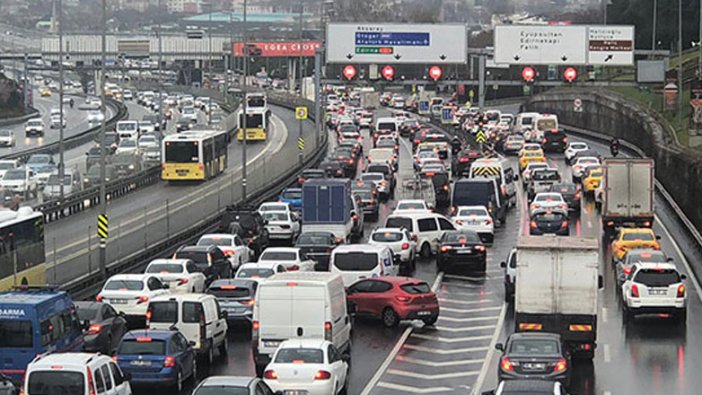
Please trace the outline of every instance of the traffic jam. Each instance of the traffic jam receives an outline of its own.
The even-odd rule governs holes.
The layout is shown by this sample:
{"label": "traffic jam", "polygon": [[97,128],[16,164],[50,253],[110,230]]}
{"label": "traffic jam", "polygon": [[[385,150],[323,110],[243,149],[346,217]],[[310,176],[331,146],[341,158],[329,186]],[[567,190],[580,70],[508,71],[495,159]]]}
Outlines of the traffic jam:
{"label": "traffic jam", "polygon": [[[126,394],[151,392],[180,394],[402,394],[432,388],[434,393],[468,393],[480,376],[492,376],[489,394],[584,393],[580,367],[592,363],[597,347],[598,295],[605,284],[599,262],[612,266],[625,325],[645,315],[686,325],[686,278],[663,250],[653,229],[653,160],[622,157],[616,140],[611,141],[609,153],[565,134],[555,115],[482,109],[437,95],[428,97],[429,109],[419,107],[419,96],[343,87],[327,87],[325,123],[330,142],[329,154],[315,167],[306,170],[272,202],[228,207],[216,233],[203,234],[195,244],[181,246],[173,255],[150,261],[143,273],[113,274],[92,301],[72,301],[65,293],[42,290],[21,290],[0,294],[1,314],[22,314],[24,320],[0,332],[13,338],[13,348],[4,349],[1,369],[23,394]],[[389,344],[378,357],[364,339],[369,337]],[[364,366],[367,358],[382,358],[388,355],[387,365]],[[453,116],[449,125],[439,121],[447,107]],[[601,224],[589,221],[601,215]]]}

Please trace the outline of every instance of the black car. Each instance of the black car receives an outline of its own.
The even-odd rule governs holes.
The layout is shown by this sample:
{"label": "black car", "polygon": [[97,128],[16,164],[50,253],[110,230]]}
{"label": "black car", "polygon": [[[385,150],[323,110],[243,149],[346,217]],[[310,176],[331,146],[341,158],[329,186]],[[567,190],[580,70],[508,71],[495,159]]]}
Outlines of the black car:
{"label": "black car", "polygon": [[344,169],[344,173],[346,177],[351,178],[355,176],[357,169],[357,165],[358,161],[356,156],[354,154],[352,149],[344,148],[338,148],[331,154],[331,158],[339,161]]}
{"label": "black car", "polygon": [[249,325],[252,323],[254,302],[258,284],[257,281],[246,279],[219,279],[210,284],[206,292],[207,293],[215,296],[222,311],[227,311],[227,321],[231,323],[241,323]]}
{"label": "black car", "polygon": [[549,192],[556,192],[561,194],[568,205],[569,211],[579,215],[581,210],[581,188],[579,184],[568,182],[560,182],[562,183],[557,183],[551,186]]}
{"label": "black car", "polygon": [[401,136],[405,137],[409,137],[415,133],[416,131],[420,129],[421,125],[417,120],[413,119],[407,119],[400,124],[399,131]]}
{"label": "black car", "polygon": [[191,128],[191,123],[189,119],[185,118],[180,118],[176,123],[176,132],[178,133],[192,129]]}
{"label": "black car", "polygon": [[332,251],[339,244],[334,234],[330,232],[305,232],[299,235],[294,246],[300,249],[300,253],[305,255],[315,261],[315,271],[329,271],[329,262]]}
{"label": "black car", "polygon": [[89,301],[77,301],[74,303],[77,310],[78,317],[84,328],[84,350],[88,352],[99,352],[107,355],[111,355],[118,345],[120,340],[125,333],[128,332],[127,321],[123,313],[117,311],[110,305],[105,303]]}
{"label": "black car", "polygon": [[224,233],[234,234],[238,234],[248,247],[254,251],[255,257],[258,257],[263,250],[269,246],[269,237],[268,232],[265,227],[265,223],[261,215],[255,208],[243,206],[242,207],[234,206],[228,206],[220,222],[220,231]]}
{"label": "black car", "polygon": [[451,198],[450,193],[450,182],[448,173],[436,171],[427,168],[420,173],[420,178],[430,178],[433,183],[436,203],[436,207],[446,207],[450,205]]}
{"label": "black car", "polygon": [[363,146],[360,141],[349,140],[345,140],[338,143],[337,147],[342,148],[349,148],[353,150],[354,154],[357,158],[362,156],[363,152]]}
{"label": "black car", "polygon": [[317,179],[326,178],[326,174],[325,170],[321,169],[304,169],[297,180],[299,186],[301,187],[305,181],[305,180],[310,179]]}
{"label": "black car", "polygon": [[379,163],[371,163],[367,165],[364,172],[367,173],[382,173],[389,184],[390,195],[393,195],[396,183],[394,172],[391,165],[384,163]]}
{"label": "black car", "polygon": [[482,395],[563,395],[567,395],[566,391],[559,382],[544,380],[520,379],[522,380],[506,380],[499,383],[497,389],[483,392]]}
{"label": "black car", "polygon": [[181,246],[173,256],[173,259],[190,259],[206,277],[206,281],[209,285],[215,279],[232,277],[232,269],[230,261],[224,253],[215,245],[203,245],[199,246]]}
{"label": "black car", "polygon": [[346,178],[346,173],[344,167],[341,161],[333,158],[327,158],[321,162],[318,167],[324,171],[326,177],[337,178]]}
{"label": "black car", "polygon": [[379,211],[378,190],[373,182],[367,182],[358,180],[352,184],[352,193],[356,195],[360,198],[362,211],[365,215],[369,215],[375,219],[378,218]]}
{"label": "black car", "polygon": [[562,209],[545,209],[543,210],[538,210],[533,213],[530,219],[529,234],[532,235],[537,235],[552,234],[565,236],[569,236],[569,221],[567,211]]}
{"label": "black car", "polygon": [[502,352],[498,367],[498,380],[523,379],[538,379],[558,381],[567,387],[570,377],[570,359],[563,346],[560,335],[552,333],[539,333],[529,332],[527,333],[515,333],[509,336],[505,344],[497,343],[495,348]]}
{"label": "black car", "polygon": [[544,136],[542,142],[542,147],[545,152],[557,152],[562,153],[566,150],[568,143],[567,137],[565,133],[562,129],[552,129],[554,130],[544,132]]}
{"label": "black car", "polygon": [[458,231],[445,231],[438,242],[437,266],[437,271],[448,271],[453,268],[460,269],[467,269],[484,273],[486,270],[486,248],[476,231],[468,230],[462,230]]}
{"label": "black car", "polygon": [[470,167],[474,161],[482,157],[482,153],[474,148],[467,148],[460,151],[457,155],[453,155],[451,168],[453,176],[460,175],[467,173],[470,169]]}

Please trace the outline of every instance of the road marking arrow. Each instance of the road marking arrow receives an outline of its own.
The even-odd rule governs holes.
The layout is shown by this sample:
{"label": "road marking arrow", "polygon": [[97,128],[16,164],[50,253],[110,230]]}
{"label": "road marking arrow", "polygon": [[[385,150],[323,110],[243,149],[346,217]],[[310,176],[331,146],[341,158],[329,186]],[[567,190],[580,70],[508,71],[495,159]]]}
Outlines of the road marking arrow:
{"label": "road marking arrow", "polygon": [[478,375],[480,372],[460,372],[439,374],[433,375],[423,374],[415,372],[408,372],[400,370],[394,369],[389,369],[386,373],[390,374],[407,377],[419,378],[427,380],[437,380],[455,378],[470,376]]}
{"label": "road marking arrow", "polygon": [[470,359],[450,361],[441,362],[424,360],[410,357],[397,356],[396,362],[404,362],[408,363],[421,365],[435,367],[445,367],[465,365],[480,363],[481,365],[484,361],[484,359]]}
{"label": "road marking arrow", "polygon": [[403,393],[415,393],[419,394],[440,393],[445,393],[453,390],[453,388],[445,387],[420,388],[416,387],[397,384],[386,382],[379,382],[376,387],[380,387],[400,391]]}
{"label": "road marking arrow", "polygon": [[440,336],[424,335],[416,333],[412,333],[411,337],[416,338],[441,342],[446,343],[455,343],[472,341],[490,339],[492,338],[492,335],[469,336],[452,338],[444,337]]}
{"label": "road marking arrow", "polygon": [[483,347],[474,347],[455,349],[447,350],[443,350],[437,349],[433,347],[427,347],[405,344],[403,348],[430,353],[437,354],[447,355],[464,353],[473,352],[485,351],[489,349],[487,346]]}

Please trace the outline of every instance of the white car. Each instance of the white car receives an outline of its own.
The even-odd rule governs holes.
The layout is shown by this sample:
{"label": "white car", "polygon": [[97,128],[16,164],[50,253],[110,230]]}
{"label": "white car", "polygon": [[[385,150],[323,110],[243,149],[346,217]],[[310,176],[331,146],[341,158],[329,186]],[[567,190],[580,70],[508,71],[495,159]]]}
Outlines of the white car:
{"label": "white car", "polygon": [[136,139],[130,139],[124,138],[120,139],[119,143],[115,152],[115,154],[128,153],[135,153],[139,148]]}
{"label": "white car", "polygon": [[670,314],[684,326],[687,313],[686,308],[686,299],[687,295],[685,282],[686,276],[678,272],[674,264],[670,263],[643,263],[639,262],[634,264],[630,272],[621,287],[622,301],[625,322],[633,319],[638,314]]}
{"label": "white car", "polygon": [[51,115],[50,120],[50,128],[53,129],[60,128],[62,125],[65,129],[67,124],[66,120],[66,117],[61,118],[60,114],[54,114],[56,115]]}
{"label": "white car", "polygon": [[558,208],[559,209],[568,210],[568,206],[566,202],[560,193],[550,192],[543,192],[535,195],[533,200],[529,207],[529,216],[531,217],[534,211],[538,209],[554,209]]}
{"label": "white car", "polygon": [[198,240],[197,245],[216,245],[229,259],[233,270],[235,271],[242,265],[249,262],[253,252],[242,240],[238,234],[205,234]]}
{"label": "white car", "polygon": [[572,166],[572,174],[573,182],[579,182],[584,173],[585,168],[590,166],[597,165],[601,165],[599,158],[595,157],[578,157]]}
{"label": "white car", "polygon": [[133,95],[132,91],[128,89],[124,89],[122,93],[122,96],[124,100],[131,100],[133,99]]}
{"label": "white car", "polygon": [[140,135],[144,135],[146,134],[153,133],[157,130],[156,129],[155,125],[150,121],[139,121],[139,127]]}
{"label": "white car", "polygon": [[261,215],[268,211],[284,211],[289,212],[293,211],[289,203],[277,202],[264,202],[259,206],[258,211]]}
{"label": "white car", "polygon": [[454,217],[452,218],[453,222],[457,229],[462,230],[472,230],[477,232],[482,242],[489,244],[492,244],[494,239],[494,220],[485,206],[458,206]]}
{"label": "white car", "polygon": [[433,210],[427,204],[424,200],[418,199],[402,199],[404,200],[399,200],[393,212],[394,213],[409,211],[420,211],[427,212]]}
{"label": "white car", "polygon": [[314,267],[315,261],[310,259],[296,247],[267,247],[259,257],[258,264],[269,262],[274,263],[280,263],[284,265],[287,271],[314,271]]}
{"label": "white car", "polygon": [[19,167],[17,160],[13,160],[12,159],[8,160],[0,160],[0,179],[2,179],[7,171],[11,170],[16,169]]}
{"label": "white car", "polygon": [[16,141],[14,131],[10,130],[0,130],[0,146],[8,147],[12,147],[15,146]]}
{"label": "white car", "polygon": [[189,106],[187,107],[183,107],[182,111],[181,112],[181,119],[189,120],[190,123],[197,123],[197,114],[193,106]]}
{"label": "white car", "polygon": [[87,121],[90,123],[101,123],[104,119],[105,118],[102,112],[100,111],[90,111],[87,115]]}
{"label": "white car", "polygon": [[160,148],[160,143],[156,137],[155,135],[151,134],[147,135],[144,135],[140,137],[138,141],[137,146],[139,149],[156,148]]}
{"label": "white car", "polygon": [[292,245],[300,232],[300,223],[296,213],[288,211],[266,211],[262,213],[262,217],[265,222],[265,227],[269,235],[269,239],[274,240],[288,240]]}
{"label": "white car", "polygon": [[168,286],[162,283],[158,277],[152,274],[117,274],[108,279],[100,292],[96,297],[97,301],[109,304],[117,311],[122,312],[126,315],[139,316],[145,316],[147,309],[150,300],[158,296],[171,293]]}
{"label": "white car", "polygon": [[522,184],[525,189],[528,184],[534,171],[550,167],[548,163],[540,162],[533,162],[528,164],[522,172]]}
{"label": "white car", "polygon": [[368,240],[368,244],[375,245],[381,245],[389,247],[393,253],[395,263],[400,265],[400,272],[406,274],[410,274],[415,270],[416,264],[416,242],[413,238],[410,232],[405,229],[397,228],[378,228],[373,231]]}
{"label": "white car", "polygon": [[78,108],[81,110],[99,110],[101,107],[101,101],[99,98],[89,97],[85,99],[84,103],[80,104]]}
{"label": "white car", "polygon": [[567,147],[565,151],[565,161],[569,164],[570,162],[577,153],[590,149],[587,143],[574,141],[573,142],[569,142]]}
{"label": "white car", "polygon": [[247,263],[240,266],[235,275],[235,278],[248,279],[253,280],[258,282],[272,276],[277,273],[283,273],[287,271],[284,264],[278,262],[255,262],[251,263]]}
{"label": "white car", "polygon": [[330,341],[319,339],[293,339],[284,341],[278,347],[264,371],[263,378],[264,382],[276,393],[317,395],[335,395],[346,392],[348,384],[348,360]]}
{"label": "white car", "polygon": [[41,118],[34,118],[27,121],[25,125],[25,136],[35,135],[39,135],[43,136],[45,132],[45,124]]}
{"label": "white car", "polygon": [[204,293],[206,286],[206,276],[201,272],[197,268],[193,262],[187,259],[157,259],[150,262],[145,271],[146,274],[152,274],[159,278],[163,284],[168,285],[171,292],[176,293]]}
{"label": "white car", "polygon": [[23,167],[10,170],[7,171],[0,182],[0,187],[13,193],[21,195],[27,198],[31,195],[33,196],[37,196],[38,188],[37,182],[33,172],[29,168]]}

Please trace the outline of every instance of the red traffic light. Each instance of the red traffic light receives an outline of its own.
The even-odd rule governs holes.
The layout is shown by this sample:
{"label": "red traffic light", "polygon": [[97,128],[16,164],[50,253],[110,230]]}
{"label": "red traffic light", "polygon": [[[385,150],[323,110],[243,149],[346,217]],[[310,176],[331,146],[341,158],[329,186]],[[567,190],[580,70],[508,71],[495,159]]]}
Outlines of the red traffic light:
{"label": "red traffic light", "polygon": [[536,75],[535,71],[533,67],[527,66],[522,69],[522,77],[526,82],[530,82],[534,80]]}
{"label": "red traffic light", "polygon": [[571,82],[573,82],[577,77],[577,70],[573,67],[568,67],[564,70],[563,75],[566,81]]}
{"label": "red traffic light", "polygon": [[351,80],[356,76],[357,72],[356,67],[352,65],[348,65],[343,68],[342,73],[344,77],[348,80]]}
{"label": "red traffic light", "polygon": [[435,81],[436,81],[441,78],[441,77],[443,73],[442,69],[438,66],[433,66],[429,69],[428,73],[430,77],[431,78]]}
{"label": "red traffic light", "polygon": [[392,66],[388,65],[382,68],[381,73],[383,77],[387,80],[391,80],[394,78],[395,72],[394,68]]}

